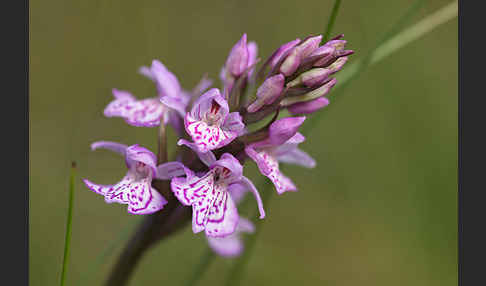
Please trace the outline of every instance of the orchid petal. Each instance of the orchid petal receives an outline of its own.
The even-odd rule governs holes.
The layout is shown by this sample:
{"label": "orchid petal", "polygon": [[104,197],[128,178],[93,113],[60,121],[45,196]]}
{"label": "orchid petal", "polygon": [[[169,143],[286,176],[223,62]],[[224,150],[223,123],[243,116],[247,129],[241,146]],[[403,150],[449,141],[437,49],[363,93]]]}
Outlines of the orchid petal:
{"label": "orchid petal", "polygon": [[91,150],[95,150],[101,148],[107,149],[119,154],[125,156],[126,150],[128,147],[127,145],[115,142],[107,141],[98,141],[91,144]]}
{"label": "orchid petal", "polygon": [[[217,88],[211,88],[198,98],[194,103],[190,113],[192,117],[198,120],[202,120],[207,113],[212,111],[217,113],[214,114],[222,118],[226,117],[229,112],[229,108],[228,104]],[[214,109],[217,108],[217,110]]]}
{"label": "orchid petal", "polygon": [[248,146],[245,150],[249,157],[253,159],[256,163],[261,173],[270,179],[274,184],[278,194],[281,194],[287,191],[296,191],[297,189],[294,183],[287,177],[280,172],[278,160],[270,154],[264,150],[258,151]]}
{"label": "orchid petal", "polygon": [[191,111],[185,115],[185,128],[187,132],[198,146],[199,151],[204,153],[210,150],[216,149],[226,145],[236,138],[239,132],[232,131],[241,128],[237,117],[233,115],[227,120],[229,109],[228,104],[217,88],[213,88],[204,93],[194,104]]}
{"label": "orchid petal", "polygon": [[105,196],[105,200],[108,204],[114,202],[122,204],[128,204],[128,213],[139,215],[150,214],[160,210],[167,202],[165,198],[161,195],[155,189],[151,187],[151,178],[148,177],[137,180],[134,179],[133,175],[129,172],[120,182],[115,185],[97,185],[85,179],[84,182],[88,188],[97,193]]}
{"label": "orchid petal", "polygon": [[163,106],[157,98],[150,98],[134,102],[126,107],[130,107],[130,111],[126,115],[122,116],[129,125],[140,127],[154,127],[159,125],[161,117],[163,116],[167,109]]}
{"label": "orchid petal", "polygon": [[171,188],[174,194],[182,204],[188,206],[192,205],[193,211],[192,227],[194,234],[204,230],[207,220],[207,215],[211,206],[212,200],[211,192],[213,192],[214,182],[213,173],[209,172],[206,175],[200,178],[196,176],[191,176],[186,178],[178,177],[171,180]]}
{"label": "orchid petal", "polygon": [[241,115],[237,112],[231,112],[233,113],[229,113],[225,120],[223,124],[223,128],[227,130],[232,132],[236,132],[236,134],[241,135],[245,132],[245,126],[242,120],[242,119]]}
{"label": "orchid petal", "polygon": [[240,182],[236,182],[234,183],[229,185],[228,187],[228,191],[230,194],[234,202],[237,204],[241,201],[248,191],[248,187],[244,184]]}
{"label": "orchid petal", "polygon": [[115,99],[107,105],[103,112],[106,117],[123,117],[128,115],[130,111],[133,107],[133,105],[136,100],[129,92],[115,89],[112,89],[112,92]]}
{"label": "orchid petal", "polygon": [[251,221],[245,218],[241,218],[241,216],[238,224],[237,229],[238,232],[253,233],[255,232],[255,227]]}
{"label": "orchid petal", "polygon": [[172,97],[178,97],[180,93],[181,88],[176,76],[165,67],[161,62],[157,60],[153,60],[151,68],[150,67],[152,74],[152,78],[156,84],[161,97],[167,96]]}
{"label": "orchid petal", "polygon": [[215,185],[213,190],[214,194],[214,199],[211,204],[211,206],[207,215],[207,221],[205,227],[205,232],[207,236],[222,237],[232,234],[235,230],[238,223],[239,216],[237,211],[236,206],[229,194],[223,186],[219,185]]}
{"label": "orchid petal", "polygon": [[179,177],[184,175],[188,177],[194,176],[194,173],[180,162],[176,161],[172,161],[174,162],[168,162],[157,166],[157,178],[163,180],[167,180],[171,179],[175,177]]}
{"label": "orchid petal", "polygon": [[225,237],[213,237],[207,236],[208,245],[215,253],[221,256],[230,258],[232,257],[236,257],[240,255],[244,249],[244,245],[240,238],[236,234],[232,234]]}
{"label": "orchid petal", "polygon": [[258,142],[251,144],[255,147],[272,146],[277,146],[283,144],[297,133],[298,129],[304,121],[306,117],[302,116],[303,117],[290,117],[279,119],[272,123],[269,128],[269,134],[268,138]]}
{"label": "orchid petal", "polygon": [[152,171],[152,175],[153,177],[156,173],[156,164],[157,160],[155,154],[154,154],[149,150],[143,147],[139,146],[139,144],[129,146],[126,150],[126,161],[127,161],[129,166],[130,166],[135,162],[140,162],[150,167]]}
{"label": "orchid petal", "polygon": [[210,79],[205,76],[204,76],[194,88],[193,87],[192,94],[195,96],[199,96],[212,86],[213,82],[214,81]]}
{"label": "orchid petal", "polygon": [[254,196],[257,202],[257,205],[259,210],[260,216],[259,218],[262,219],[266,217],[265,211],[263,206],[263,202],[258,191],[252,182],[247,177],[243,176],[242,177],[241,182],[245,185],[246,185],[248,189]]}
{"label": "orchid petal", "polygon": [[166,109],[157,98],[150,98],[142,100],[136,100],[129,92],[113,89],[112,91],[115,98],[113,101],[108,104],[104,111],[104,115],[107,117],[123,117],[127,123],[134,126],[151,127],[158,126],[161,118]]}
{"label": "orchid petal", "polygon": [[243,167],[240,163],[234,156],[229,153],[224,153],[219,160],[213,163],[210,167],[211,170],[215,169],[215,171],[219,172],[222,180],[223,179],[228,185],[241,179],[243,172]]}
{"label": "orchid petal", "polygon": [[219,255],[225,257],[234,257],[239,255],[243,251],[244,247],[243,242],[240,237],[241,232],[252,233],[256,230],[255,229],[252,223],[248,220],[240,217],[238,224],[234,233],[225,237],[211,237],[207,236],[208,243],[211,248]]}
{"label": "orchid petal", "polygon": [[221,128],[217,126],[211,126],[203,121],[199,121],[192,117],[191,117],[190,113],[187,113],[185,119],[185,124],[186,130],[192,138],[195,143],[197,144],[199,151],[204,153],[224,146],[234,140],[238,135],[236,132],[228,131]]}
{"label": "orchid petal", "polygon": [[185,117],[184,116],[186,112],[186,107],[190,99],[190,96],[182,92],[176,97],[171,97],[167,96],[163,97],[160,98],[160,102],[167,106],[168,107],[173,109],[178,112],[181,117]]}
{"label": "orchid petal", "polygon": [[207,207],[210,202],[208,198],[209,193],[213,188],[214,182],[213,173],[209,172],[202,177],[198,177],[194,175],[185,178],[181,177],[176,177],[172,179],[171,184],[171,188],[174,194],[183,205],[189,206],[195,204],[205,208],[207,212]]}
{"label": "orchid petal", "polygon": [[310,155],[303,151],[297,148],[294,149],[289,151],[277,157],[278,161],[286,163],[293,164],[309,168],[313,168],[316,166],[316,162]]}

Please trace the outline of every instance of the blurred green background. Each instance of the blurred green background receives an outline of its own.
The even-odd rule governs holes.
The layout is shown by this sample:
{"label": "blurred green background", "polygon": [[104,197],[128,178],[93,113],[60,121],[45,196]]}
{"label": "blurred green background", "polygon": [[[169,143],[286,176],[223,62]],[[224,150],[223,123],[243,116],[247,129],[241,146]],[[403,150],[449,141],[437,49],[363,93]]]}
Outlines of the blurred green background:
{"label": "blurred green background", "polygon": [[[457,277],[457,58],[457,17],[367,70],[341,96],[334,106],[321,111],[327,113],[302,147],[316,158],[319,167],[310,170],[289,166],[285,172],[294,179],[301,191],[273,197],[260,235],[242,281],[243,285],[446,285],[456,285]],[[78,162],[78,175],[105,184],[116,182],[126,171],[121,158],[108,151],[90,152],[89,143],[98,140],[111,140],[131,144],[138,143],[156,150],[156,129],[130,127],[121,119],[104,119],[102,111],[112,97],[111,88],[130,90],[139,98],[155,96],[153,83],[136,73],[138,68],[158,58],[177,75],[185,88],[192,88],[205,72],[215,80],[230,49],[243,32],[259,44],[260,56],[265,57],[281,44],[295,38],[324,32],[333,2],[324,0],[296,1],[136,1],[88,0],[84,1],[36,0],[30,3],[30,285],[58,285],[61,268],[68,194],[67,189],[71,160]],[[121,244],[94,272],[88,272],[103,251],[128,227],[132,227],[138,218],[127,213],[125,206],[105,204],[102,198],[85,188],[78,177],[75,196],[71,261],[68,271],[68,285],[101,285],[119,253]],[[206,239],[187,228],[154,248],[141,260],[130,285],[183,285],[206,249]],[[367,1],[343,1],[332,35],[344,32],[349,48],[356,50],[348,64],[363,56],[404,12],[412,1],[371,0]],[[199,285],[220,285],[225,279],[233,261],[217,257]],[[449,1],[428,1],[411,20],[416,22],[444,5]],[[258,181],[253,162],[245,173]]]}

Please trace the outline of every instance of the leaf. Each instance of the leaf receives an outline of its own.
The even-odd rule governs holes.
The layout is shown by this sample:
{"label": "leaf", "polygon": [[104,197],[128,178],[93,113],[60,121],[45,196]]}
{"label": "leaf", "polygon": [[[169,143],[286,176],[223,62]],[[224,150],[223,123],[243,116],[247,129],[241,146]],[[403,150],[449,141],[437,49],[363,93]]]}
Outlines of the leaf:
{"label": "leaf", "polygon": [[62,268],[60,285],[63,286],[65,285],[66,275],[70,252],[71,233],[72,225],[72,213],[73,209],[74,191],[75,174],[76,168],[76,163],[72,162],[70,177],[69,189],[68,208],[66,227],[65,237],[65,241],[64,254]]}

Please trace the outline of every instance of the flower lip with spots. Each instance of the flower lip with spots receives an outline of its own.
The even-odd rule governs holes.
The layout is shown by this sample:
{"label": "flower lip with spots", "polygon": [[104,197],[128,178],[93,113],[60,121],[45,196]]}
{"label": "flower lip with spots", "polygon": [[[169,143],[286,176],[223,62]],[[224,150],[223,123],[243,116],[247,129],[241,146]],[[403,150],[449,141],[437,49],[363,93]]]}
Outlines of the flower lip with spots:
{"label": "flower lip with spots", "polygon": [[305,137],[301,134],[297,132],[298,128],[303,122],[306,117],[291,117],[277,120],[269,127],[269,137],[261,141],[250,144],[244,150],[250,158],[256,162],[260,172],[271,180],[279,194],[289,191],[297,191],[297,188],[290,178],[284,175],[279,169],[279,161],[299,165],[310,168],[315,167],[315,161],[305,152],[297,148],[298,144],[304,141]]}
{"label": "flower lip with spots", "polygon": [[237,112],[229,113],[228,103],[216,88],[212,88],[198,98],[194,104],[191,111],[186,114],[185,119],[185,129],[196,145],[199,151],[204,153],[224,146],[228,144],[244,132],[245,127],[242,121],[241,115]]}
{"label": "flower lip with spots", "polygon": [[128,213],[139,215],[150,214],[161,210],[168,201],[156,190],[151,186],[152,178],[156,176],[157,171],[155,155],[147,149],[138,145],[138,144],[130,146],[114,142],[100,141],[92,144],[92,149],[105,148],[125,156],[125,162],[129,170],[121,181],[113,185],[102,185],[96,184],[86,179],[83,180],[87,187],[96,193],[104,196],[107,203],[113,203],[128,204]]}
{"label": "flower lip with spots", "polygon": [[[193,210],[192,228],[195,234],[204,230],[207,236],[214,237],[224,237],[232,234],[235,230],[238,223],[239,217],[235,203],[229,192],[234,184],[240,184],[245,186],[254,195],[257,202],[260,213],[260,218],[264,218],[265,214],[260,196],[253,183],[242,174],[243,167],[235,157],[228,153],[224,153],[219,160],[213,161],[203,160],[209,166],[209,171],[200,177],[195,174],[181,163],[177,162],[172,162],[164,164],[158,167],[158,172],[161,177],[168,178],[172,177],[171,184],[171,188],[174,194],[183,205],[192,206]],[[174,171],[174,167],[179,165],[179,171]]]}

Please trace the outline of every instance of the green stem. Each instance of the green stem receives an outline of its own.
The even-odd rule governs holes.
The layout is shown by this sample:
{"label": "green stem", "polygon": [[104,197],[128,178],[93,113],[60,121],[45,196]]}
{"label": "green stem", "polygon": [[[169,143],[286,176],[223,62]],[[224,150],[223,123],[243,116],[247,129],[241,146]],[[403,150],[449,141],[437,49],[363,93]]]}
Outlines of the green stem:
{"label": "green stem", "polygon": [[163,115],[160,121],[158,136],[158,157],[157,155],[158,160],[158,164],[161,164],[167,162],[168,158],[167,145],[167,130],[165,125],[164,122]]}
{"label": "green stem", "polygon": [[195,270],[190,277],[190,278],[185,285],[188,286],[197,285],[204,273],[209,267],[215,256],[213,251],[208,247],[203,254],[200,259],[198,264],[196,265]]}
{"label": "green stem", "polygon": [[74,191],[76,163],[72,162],[69,187],[68,209],[67,218],[65,238],[65,242],[63,262],[61,276],[61,280],[60,285],[63,286],[65,285],[66,275],[70,252],[71,233],[72,225],[72,215],[74,195]]}
{"label": "green stem", "polygon": [[341,1],[342,0],[335,0],[334,3],[328,22],[325,34],[324,34],[322,42],[327,42],[329,38],[333,27],[340,7]]}

